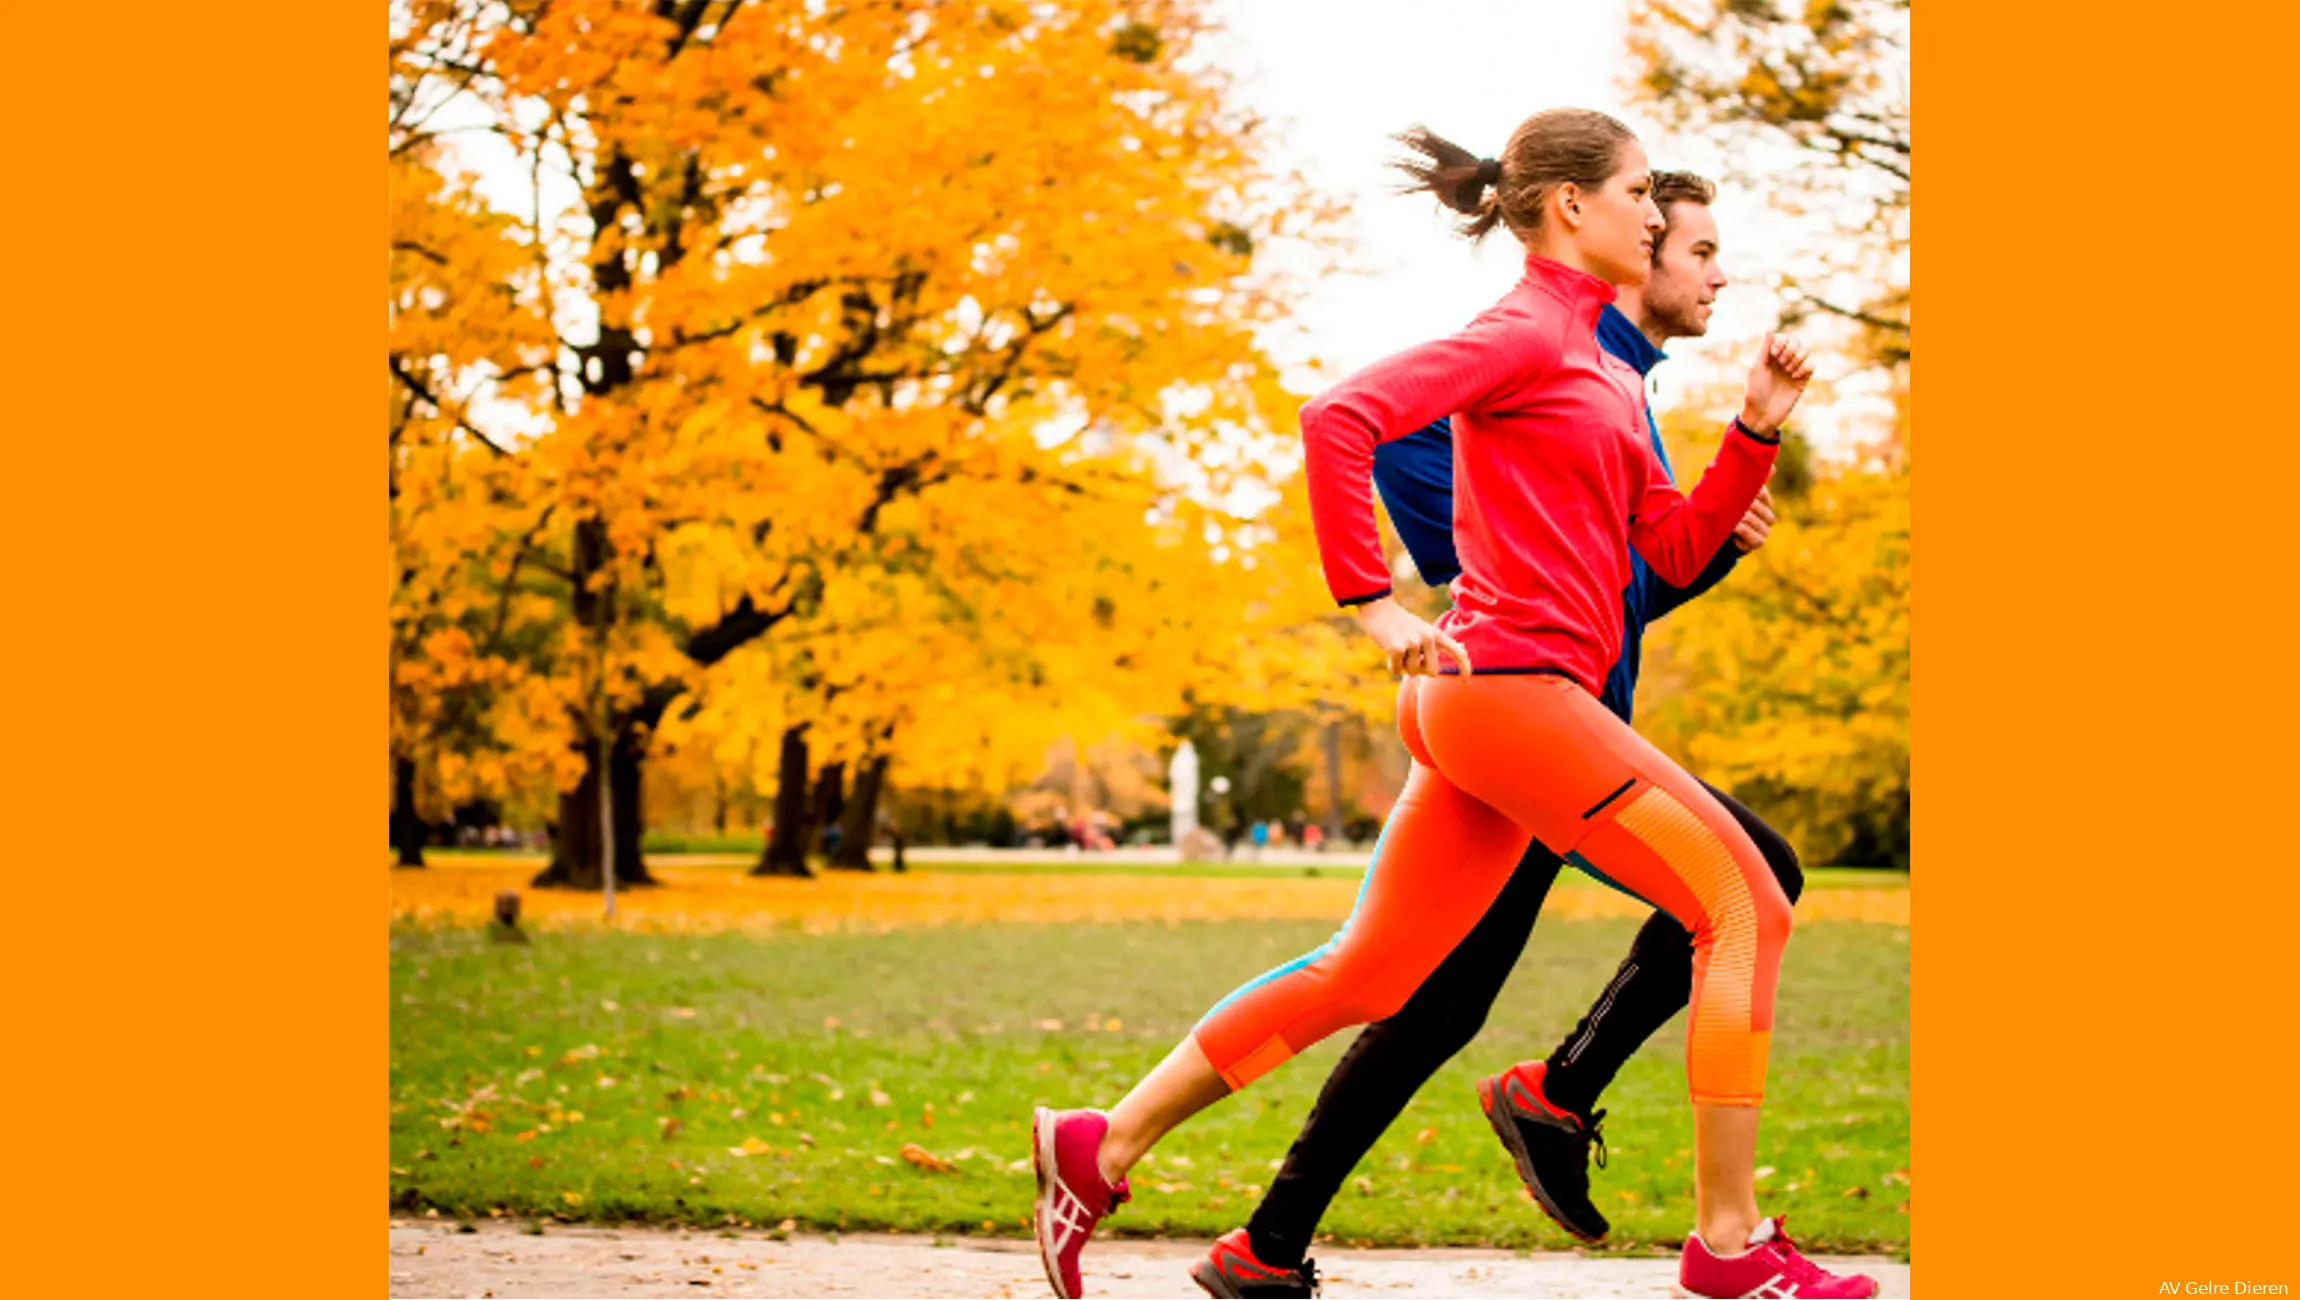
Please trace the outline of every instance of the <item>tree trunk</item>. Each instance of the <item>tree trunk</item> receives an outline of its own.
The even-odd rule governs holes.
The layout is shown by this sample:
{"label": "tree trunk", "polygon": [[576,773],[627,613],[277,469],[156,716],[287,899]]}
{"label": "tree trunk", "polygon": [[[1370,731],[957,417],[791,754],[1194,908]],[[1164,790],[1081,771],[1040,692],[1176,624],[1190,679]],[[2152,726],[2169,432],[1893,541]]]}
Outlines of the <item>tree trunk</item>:
{"label": "tree trunk", "polygon": [[1328,722],[1324,730],[1324,756],[1327,773],[1329,807],[1324,822],[1324,832],[1329,841],[1337,843],[1342,839],[1343,819],[1343,788],[1340,743],[1341,722],[1337,719]]}
{"label": "tree trunk", "polygon": [[[820,848],[829,865],[835,868],[844,867],[844,833],[843,816],[847,803],[845,796],[845,762],[826,763],[818,774],[810,803],[806,842],[810,848]],[[840,839],[835,850],[826,840],[824,832],[833,825],[840,828]]]}
{"label": "tree trunk", "polygon": [[811,801],[810,819],[815,830],[836,823],[843,815],[845,804],[845,763],[841,761],[826,764],[819,772]]}
{"label": "tree trunk", "polygon": [[[532,887],[604,891],[604,875],[599,798],[599,745],[587,739],[578,749],[584,758],[584,773],[573,790],[560,794],[556,835],[550,864],[530,882]],[[648,871],[641,855],[643,748],[637,729],[626,723],[620,726],[612,755],[611,785],[614,802],[616,876],[618,889],[659,884]]]}
{"label": "tree trunk", "polygon": [[813,873],[806,863],[806,802],[809,762],[804,726],[787,728],[782,736],[772,830],[760,862],[751,874],[811,877]]}
{"label": "tree trunk", "polygon": [[889,761],[887,756],[881,755],[873,758],[859,770],[842,818],[842,835],[839,853],[833,865],[845,868],[871,870],[868,854],[874,836],[878,806]]}
{"label": "tree trunk", "polygon": [[421,868],[425,866],[423,851],[426,828],[416,809],[416,764],[410,756],[394,755],[393,802],[390,817],[391,842],[397,853],[396,867]]}

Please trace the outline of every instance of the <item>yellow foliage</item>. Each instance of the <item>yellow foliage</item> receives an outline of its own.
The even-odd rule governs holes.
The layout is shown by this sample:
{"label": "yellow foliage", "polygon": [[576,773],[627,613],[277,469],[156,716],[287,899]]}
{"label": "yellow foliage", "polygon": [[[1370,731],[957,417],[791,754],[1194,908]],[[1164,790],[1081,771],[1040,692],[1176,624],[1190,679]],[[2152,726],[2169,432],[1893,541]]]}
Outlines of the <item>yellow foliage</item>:
{"label": "yellow foliage", "polygon": [[[437,624],[464,629],[470,654],[516,664],[473,684],[475,726],[425,726],[443,676],[408,675],[399,742],[476,786],[521,767],[472,753],[527,746],[525,769],[569,790],[596,748],[602,693],[616,733],[714,757],[747,784],[769,786],[781,730],[804,725],[818,758],[889,754],[898,781],[986,786],[1016,781],[1056,735],[1125,735],[1199,690],[1334,691],[1344,687],[1314,629],[1292,659],[1294,629],[1327,613],[1293,518],[1278,533],[1211,508],[1242,482],[1275,477],[1295,414],[1254,334],[1285,314],[1299,287],[1254,262],[1257,240],[1313,235],[1331,210],[1264,163],[1259,127],[1229,106],[1229,86],[1192,51],[1211,23],[1201,0],[853,7],[830,13],[799,0],[673,12],[595,0],[503,15],[473,0],[416,4],[393,37],[393,400],[417,438],[394,441],[395,638],[415,658]],[[459,97],[536,169],[574,170],[583,189],[575,209],[498,216],[446,175],[422,105]],[[517,414],[518,437],[480,439],[460,394],[476,391]],[[557,712],[514,727],[504,706]]]}
{"label": "yellow foliage", "polygon": [[[1855,861],[1907,866],[1910,801],[1910,479],[1905,438],[1855,464],[1822,467],[1808,490],[1781,502],[1781,517],[1767,545],[1714,589],[1653,625],[1649,636],[1648,685],[1640,694],[1640,729],[1701,776],[1731,791],[1785,831],[1808,863]],[[1670,421],[1672,433],[1696,426],[1694,421]]]}

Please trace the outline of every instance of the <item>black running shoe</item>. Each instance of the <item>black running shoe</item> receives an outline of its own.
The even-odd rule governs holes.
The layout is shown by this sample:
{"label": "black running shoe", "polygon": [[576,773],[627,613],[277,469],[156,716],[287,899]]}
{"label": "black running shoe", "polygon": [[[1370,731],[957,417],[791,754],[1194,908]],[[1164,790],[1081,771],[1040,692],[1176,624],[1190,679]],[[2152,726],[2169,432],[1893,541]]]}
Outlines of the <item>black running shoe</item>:
{"label": "black running shoe", "polygon": [[1252,1300],[1313,1297],[1321,1295],[1314,1261],[1306,1260],[1296,1269],[1279,1269],[1262,1263],[1253,1255],[1247,1229],[1239,1228],[1217,1239],[1207,1258],[1193,1265],[1190,1275],[1205,1292],[1222,1300]]}
{"label": "black running shoe", "polygon": [[1502,1074],[1481,1080],[1478,1090],[1482,1108],[1537,1204],[1570,1235],[1587,1242],[1599,1241],[1609,1232],[1610,1224],[1589,1199],[1589,1170],[1592,1160],[1601,1169],[1606,1162],[1601,1126],[1605,1111],[1585,1119],[1548,1101],[1542,1090],[1547,1062],[1520,1063]]}

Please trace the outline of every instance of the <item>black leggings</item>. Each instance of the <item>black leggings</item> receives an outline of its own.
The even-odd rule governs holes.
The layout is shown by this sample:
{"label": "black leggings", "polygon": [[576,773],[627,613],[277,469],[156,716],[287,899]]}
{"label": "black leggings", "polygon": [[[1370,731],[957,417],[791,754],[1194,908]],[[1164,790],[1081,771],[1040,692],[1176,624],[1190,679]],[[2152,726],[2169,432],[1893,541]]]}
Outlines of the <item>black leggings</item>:
{"label": "black leggings", "polygon": [[[1535,840],[1485,916],[1394,1016],[1367,1026],[1338,1062],[1248,1228],[1255,1256],[1268,1266],[1291,1267],[1302,1261],[1321,1217],[1347,1177],[1427,1080],[1476,1036],[1520,956],[1563,861]],[[1666,913],[1656,911],[1640,930],[1624,963],[1574,1031],[1548,1056],[1545,1092],[1550,1100],[1586,1116],[1624,1063],[1691,999],[1693,936]],[[1755,842],[1792,904],[1799,897],[1804,880],[1794,851],[1783,837],[1736,800],[1703,782]]]}

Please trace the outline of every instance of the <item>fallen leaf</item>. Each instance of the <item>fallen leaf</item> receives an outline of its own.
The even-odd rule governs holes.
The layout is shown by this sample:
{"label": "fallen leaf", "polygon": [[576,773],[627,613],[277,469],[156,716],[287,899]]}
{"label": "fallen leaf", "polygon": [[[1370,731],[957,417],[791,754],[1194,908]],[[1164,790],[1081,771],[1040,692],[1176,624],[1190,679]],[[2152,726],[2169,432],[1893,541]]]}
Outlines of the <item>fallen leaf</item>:
{"label": "fallen leaf", "polygon": [[1855,1186],[1849,1188],[1842,1194],[1845,1199],[1857,1199],[1866,1198],[1869,1194],[1866,1188]]}
{"label": "fallen leaf", "polygon": [[684,1121],[678,1117],[662,1117],[661,1123],[662,1127],[661,1138],[667,1142],[672,1139],[684,1129]]}
{"label": "fallen leaf", "polygon": [[916,1167],[929,1172],[949,1172],[957,1168],[954,1164],[935,1155],[923,1147],[915,1143],[906,1143],[899,1152],[902,1159]]}
{"label": "fallen leaf", "polygon": [[546,1161],[543,1157],[537,1156],[529,1159],[528,1164],[530,1168],[539,1169],[546,1167]]}
{"label": "fallen leaf", "polygon": [[1065,1026],[1062,1020],[1049,1018],[1036,1021],[1034,1027],[1042,1031],[1053,1032],[1061,1031]]}
{"label": "fallen leaf", "polygon": [[680,1007],[669,1008],[667,1014],[673,1018],[686,1019],[693,1019],[698,1014],[694,1008]]}
{"label": "fallen leaf", "polygon": [[891,1105],[892,1099],[888,1094],[874,1086],[868,1095],[868,1104],[874,1107],[885,1107]]}
{"label": "fallen leaf", "polygon": [[1359,1176],[1354,1181],[1353,1185],[1362,1196],[1373,1196],[1375,1189],[1371,1179],[1364,1176]]}
{"label": "fallen leaf", "polygon": [[1910,1172],[1905,1168],[1895,1170],[1885,1175],[1884,1180],[1887,1184],[1894,1184],[1902,1186],[1909,1186],[1911,1181]]}
{"label": "fallen leaf", "polygon": [[1104,1031],[1113,1033],[1121,1031],[1123,1027],[1122,1019],[1115,1017],[1111,1017],[1105,1021],[1102,1027]]}
{"label": "fallen leaf", "polygon": [[745,1157],[770,1153],[774,1149],[755,1136],[749,1136],[740,1146],[727,1148],[728,1154],[737,1157]]}
{"label": "fallen leaf", "polygon": [[612,1000],[602,1000],[600,1003],[601,1010],[605,1012],[615,1012],[620,1010],[619,1004]]}
{"label": "fallen leaf", "polygon": [[1775,1167],[1769,1166],[1761,1166],[1755,1172],[1754,1177],[1757,1179],[1763,1179],[1774,1175],[1777,1171]]}
{"label": "fallen leaf", "polygon": [[1435,1139],[1438,1130],[1434,1127],[1424,1127],[1416,1136],[1415,1140],[1418,1144],[1426,1145]]}
{"label": "fallen leaf", "polygon": [[562,1201],[569,1206],[578,1206],[584,1203],[585,1197],[580,1193],[571,1191],[562,1193]]}
{"label": "fallen leaf", "polygon": [[835,1030],[841,1027],[842,1023],[839,1017],[833,1016],[829,1016],[824,1019],[823,1024],[826,1029]]}

